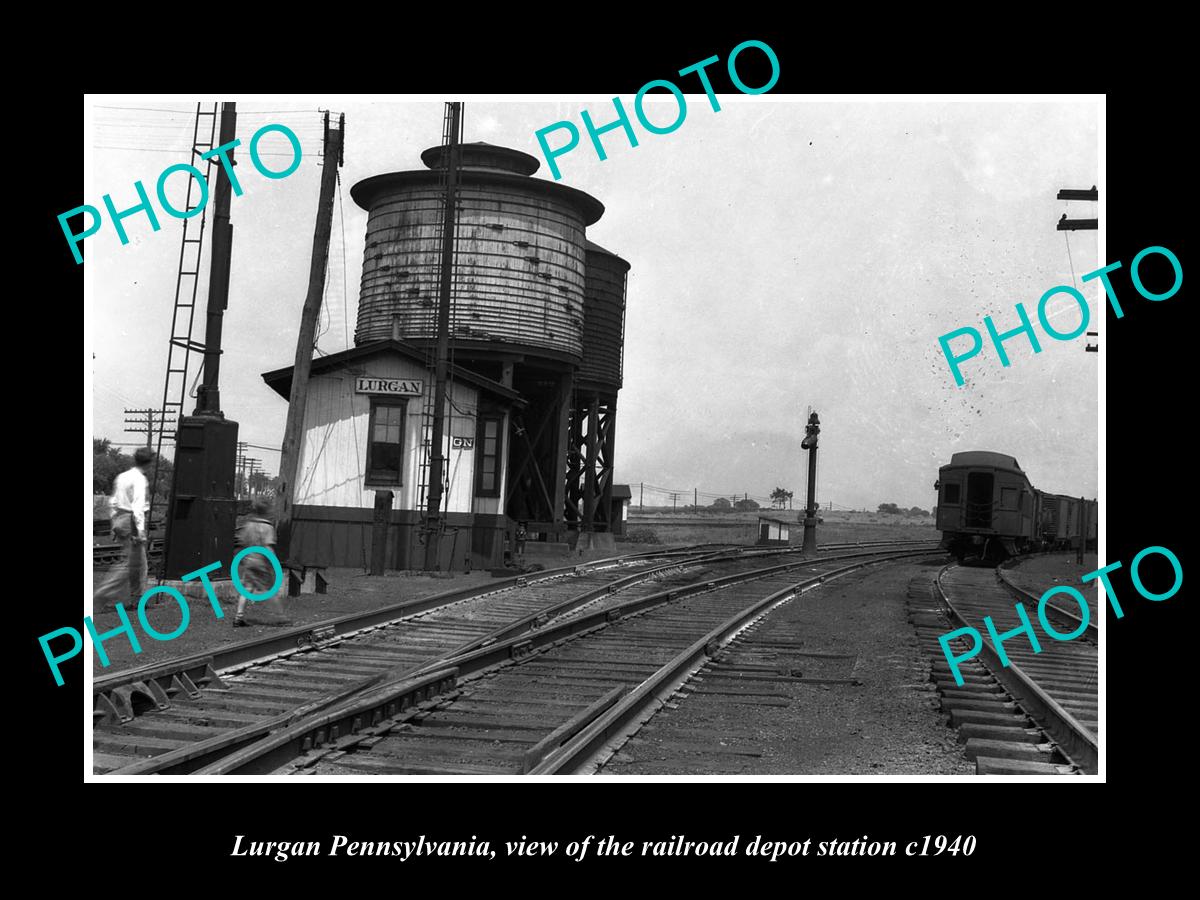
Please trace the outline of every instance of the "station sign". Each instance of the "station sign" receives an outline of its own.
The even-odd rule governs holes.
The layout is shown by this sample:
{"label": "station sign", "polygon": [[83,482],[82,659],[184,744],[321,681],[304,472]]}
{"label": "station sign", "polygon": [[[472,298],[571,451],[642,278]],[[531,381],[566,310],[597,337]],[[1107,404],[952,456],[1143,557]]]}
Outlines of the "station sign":
{"label": "station sign", "polygon": [[382,378],[366,376],[356,377],[355,393],[382,394],[404,396],[420,396],[423,392],[423,381],[391,378]]}

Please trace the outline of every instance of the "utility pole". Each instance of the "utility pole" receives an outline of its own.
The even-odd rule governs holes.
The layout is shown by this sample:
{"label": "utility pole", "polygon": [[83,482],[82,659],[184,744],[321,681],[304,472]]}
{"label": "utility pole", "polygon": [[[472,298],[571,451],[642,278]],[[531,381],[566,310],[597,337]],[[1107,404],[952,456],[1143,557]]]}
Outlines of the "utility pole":
{"label": "utility pole", "polygon": [[693,510],[698,509],[698,488],[694,488],[694,493]]}
{"label": "utility pole", "polygon": [[820,431],[818,414],[814,411],[810,414],[806,430],[806,436],[800,447],[809,452],[808,465],[808,481],[802,552],[804,554],[815,553],[817,549],[816,540],[816,517],[817,509],[815,493],[816,481],[816,464],[818,437]]}
{"label": "utility pole", "polygon": [[672,511],[675,513],[678,494],[673,492],[671,496],[672,496]]}
{"label": "utility pole", "polygon": [[261,459],[257,458],[246,458],[245,463],[247,467],[246,481],[247,485],[247,497],[253,497],[256,492],[253,488],[255,476],[259,474],[261,463]]}
{"label": "utility pole", "polygon": [[441,504],[443,495],[445,410],[448,368],[450,308],[453,274],[459,161],[462,103],[449,103],[446,152],[446,185],[441,263],[441,278],[438,309],[434,404],[431,441],[431,459],[426,526],[425,571],[436,571],[440,568]]}
{"label": "utility pole", "polygon": [[[1098,219],[1069,219],[1064,212],[1057,225],[1057,230],[1061,231],[1082,230],[1098,230]],[[1057,199],[1062,200],[1098,201],[1098,189],[1094,186],[1089,190],[1061,189],[1057,195]]]}
{"label": "utility pole", "polygon": [[154,447],[154,435],[159,432],[167,433],[167,426],[176,424],[173,416],[168,422],[161,410],[145,408],[141,409],[135,409],[125,408],[125,432],[146,435],[146,447],[149,449]]}
{"label": "utility pole", "polygon": [[[235,521],[234,474],[238,424],[225,418],[220,408],[219,384],[223,315],[228,305],[233,229],[230,219],[231,184],[224,165],[220,165],[212,193],[213,234],[207,299],[203,381],[197,392],[197,405],[192,415],[179,418],[164,559],[164,577],[175,578],[216,561],[231,560]],[[220,147],[234,143],[236,135],[236,103],[222,103],[219,130]],[[225,156],[234,166],[234,147]],[[214,572],[213,579],[225,576]]]}
{"label": "utility pole", "polygon": [[237,445],[237,458],[235,466],[235,496],[240,500],[246,492],[245,471],[246,452],[248,448],[247,442],[239,441]]}
{"label": "utility pole", "polygon": [[279,501],[277,507],[277,553],[282,562],[289,562],[295,488],[316,331],[325,281],[333,213],[333,203],[338,168],[344,163],[344,113],[340,116],[338,130],[330,129],[330,117],[327,111],[324,118],[323,163],[307,293],[302,311],[289,395],[289,403],[281,451]]}
{"label": "utility pole", "polygon": [[639,484],[639,513],[644,513],[644,482]]}
{"label": "utility pole", "polygon": [[[1057,231],[1098,230],[1098,219],[1069,219],[1067,213],[1063,213],[1057,224]],[[1075,200],[1097,202],[1098,198],[1098,191],[1095,185],[1090,190],[1060,189],[1057,195],[1057,199],[1067,201]],[[1098,352],[1098,344],[1085,343],[1085,352]],[[1099,333],[1090,331],[1086,333],[1088,337],[1097,337]],[[1068,255],[1070,250],[1068,236]]]}
{"label": "utility pole", "polygon": [[1081,496],[1079,499],[1079,505],[1080,511],[1078,524],[1080,534],[1076,557],[1076,563],[1082,565],[1087,542],[1088,524],[1088,508],[1085,498]]}

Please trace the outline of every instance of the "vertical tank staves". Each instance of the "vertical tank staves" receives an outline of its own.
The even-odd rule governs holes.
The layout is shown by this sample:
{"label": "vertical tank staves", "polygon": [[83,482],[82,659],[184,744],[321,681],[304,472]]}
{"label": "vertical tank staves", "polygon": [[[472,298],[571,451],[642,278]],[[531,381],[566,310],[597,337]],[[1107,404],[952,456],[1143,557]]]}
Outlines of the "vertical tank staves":
{"label": "vertical tank staves", "polygon": [[[454,363],[515,388],[529,404],[508,435],[510,474],[503,510],[514,520],[528,522],[530,530],[561,536],[564,529],[608,530],[616,394],[621,385],[627,262],[587,240],[585,231],[605,212],[602,204],[588,194],[559,183],[532,177],[541,165],[536,158],[516,150],[479,142],[463,144],[451,326]],[[355,341],[359,346],[395,336],[421,349],[435,345],[446,149],[434,146],[420,155],[426,169],[383,174],[360,181],[351,191],[353,199],[369,212]]]}

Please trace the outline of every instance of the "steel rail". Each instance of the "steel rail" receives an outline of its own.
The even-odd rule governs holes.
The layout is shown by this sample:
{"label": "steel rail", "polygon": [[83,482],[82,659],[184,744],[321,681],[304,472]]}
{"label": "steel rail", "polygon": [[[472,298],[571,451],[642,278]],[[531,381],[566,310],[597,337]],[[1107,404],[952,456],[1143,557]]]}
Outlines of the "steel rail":
{"label": "steel rail", "polygon": [[624,741],[658,710],[673,692],[745,628],[777,606],[821,585],[870,565],[929,555],[937,550],[907,550],[892,555],[863,560],[805,580],[772,593],[736,613],[675,656],[608,710],[546,757],[529,771],[530,775],[579,774],[611,743]]}
{"label": "steel rail", "polygon": [[[318,713],[383,684],[396,683],[443,666],[449,660],[538,626],[544,618],[540,612],[526,616],[417,665],[380,672],[318,698],[309,700],[292,709],[264,719],[122,767],[107,774],[128,775],[160,774],[184,771],[203,766],[290,724]],[[548,608],[558,617],[574,608],[648,579],[661,572],[712,560],[741,558],[726,555],[727,551],[723,550],[689,557],[646,569],[566,599]],[[223,686],[209,656],[206,663],[206,675],[198,680],[217,686]],[[199,693],[192,680],[185,685],[175,674],[174,686],[196,697]],[[170,702],[165,694],[148,687],[159,683],[152,679],[146,686],[159,701],[160,709]],[[285,658],[298,650],[276,655]]]}
{"label": "steel rail", "polygon": [[[92,694],[96,700],[107,692],[142,683],[153,693],[160,689],[164,694],[182,690],[194,696],[199,685],[219,685],[218,672],[227,672],[271,658],[323,647],[363,630],[454,603],[483,597],[489,594],[574,574],[580,574],[647,558],[685,557],[703,548],[716,547],[749,555],[799,553],[799,548],[762,548],[713,543],[692,545],[661,551],[648,551],[590,561],[496,580],[483,585],[454,589],[415,600],[403,601],[376,609],[313,622],[210,651],[203,651],[166,662],[131,668],[93,678]],[[852,544],[830,544],[821,550],[829,551],[861,546]]]}
{"label": "steel rail", "polygon": [[[454,667],[459,680],[475,678],[499,666],[518,663],[538,651],[594,631],[602,630],[612,623],[686,597],[778,574],[795,568],[862,557],[879,558],[880,550],[823,558],[806,557],[786,563],[706,580],[628,600],[606,609],[569,618],[541,629],[505,638],[458,655],[441,657],[403,674],[402,679],[421,677],[431,671]],[[323,720],[300,719],[266,736],[256,743],[238,750],[199,770],[196,775],[265,774],[278,767],[277,761],[291,752],[293,758],[324,742],[320,737]],[[363,697],[346,698],[342,704],[355,710],[361,727],[368,729],[381,719],[394,714],[385,712],[386,700],[363,703]],[[885,559],[928,555],[938,550],[927,548],[920,550],[909,550]],[[382,685],[371,689],[386,698],[390,685]],[[353,734],[342,738],[341,747],[356,741]],[[336,717],[341,715],[341,705],[325,714]],[[356,740],[370,740],[371,734],[361,732]],[[818,582],[828,576],[819,574],[811,580]]]}
{"label": "steel rail", "polygon": [[[1072,633],[1083,626],[1083,617],[1049,601],[1045,606],[1049,618],[1055,619],[1055,625],[1065,626],[1067,633]],[[1010,579],[1003,564],[996,568],[997,579],[1019,599],[1036,607],[1041,603],[1041,597],[1021,587]],[[1085,633],[1088,639],[1098,642],[1098,616],[1093,616],[1089,607],[1089,615]]]}
{"label": "steel rail", "polygon": [[[1095,735],[1045,691],[1015,663],[1011,662],[1005,666],[987,636],[980,634],[981,651],[979,657],[992,676],[1010,695],[1033,721],[1057,744],[1060,751],[1073,765],[1086,774],[1098,774],[1098,745]],[[958,609],[948,595],[942,583],[943,576],[958,565],[950,564],[940,570],[935,581],[938,594],[951,619],[961,627],[974,627]]]}
{"label": "steel rail", "polygon": [[610,567],[650,557],[694,554],[694,546],[666,551],[651,551],[597,560],[494,580],[486,584],[454,589],[418,599],[404,601],[364,612],[353,613],[289,628],[273,634],[210,651],[204,651],[167,662],[126,669],[93,679],[93,696],[124,686],[153,681],[166,690],[179,687],[171,682],[177,676],[185,676],[196,684],[208,682],[216,671],[225,671],[273,657],[326,645],[331,641],[347,637],[361,630],[465,600],[475,599],[494,593],[543,581]]}

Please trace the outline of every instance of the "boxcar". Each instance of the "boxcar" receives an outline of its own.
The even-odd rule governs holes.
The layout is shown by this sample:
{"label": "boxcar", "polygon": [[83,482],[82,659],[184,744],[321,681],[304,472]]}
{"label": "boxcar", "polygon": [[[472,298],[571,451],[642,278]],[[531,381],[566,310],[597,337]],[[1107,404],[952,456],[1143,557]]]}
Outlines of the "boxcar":
{"label": "boxcar", "polygon": [[1087,549],[1095,549],[1098,530],[1098,503],[1080,498],[1046,493],[1041,493],[1040,542],[1043,549],[1078,549],[1082,542]]}

